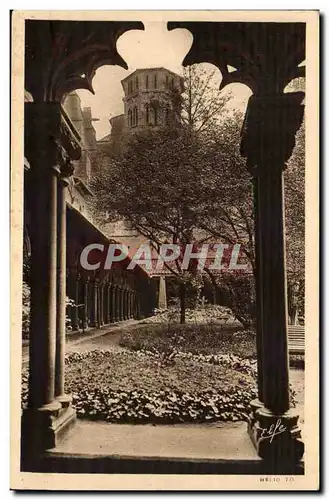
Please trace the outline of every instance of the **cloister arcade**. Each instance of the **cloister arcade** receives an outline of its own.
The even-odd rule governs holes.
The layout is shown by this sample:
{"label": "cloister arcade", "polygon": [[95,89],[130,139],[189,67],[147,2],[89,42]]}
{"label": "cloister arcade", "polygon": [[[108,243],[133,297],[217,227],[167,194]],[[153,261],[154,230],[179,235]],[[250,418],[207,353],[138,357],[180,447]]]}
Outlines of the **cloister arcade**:
{"label": "cloister arcade", "polygon": [[[259,456],[269,463],[297,463],[303,456],[304,449],[297,416],[290,407],[288,364],[286,286],[282,174],[294,147],[296,132],[302,124],[304,109],[302,92],[283,93],[290,80],[306,74],[300,65],[305,58],[305,23],[233,22],[168,22],[168,29],[185,28],[193,34],[193,44],[182,65],[209,62],[219,67],[223,78],[221,88],[237,81],[248,85],[252,91],[241,136],[241,153],[246,159],[254,192],[257,283],[257,327],[258,399],[253,402],[253,414],[250,419],[249,432]],[[29,403],[22,417],[22,455],[27,458],[32,446],[40,456],[47,448],[56,446],[56,441],[74,423],[75,415],[70,396],[64,393],[65,302],[66,292],[66,187],[73,172],[73,162],[82,154],[78,135],[62,109],[63,98],[72,90],[84,88],[92,91],[92,79],[98,67],[107,64],[128,67],[116,49],[116,42],[125,31],[144,28],[141,22],[97,21],[48,21],[26,20],[25,25],[26,48],[25,61],[25,87],[34,100],[25,104],[25,155],[30,165],[32,200],[30,208],[35,227],[31,235],[32,257],[32,313],[31,317]],[[85,314],[95,323],[109,322],[119,314],[122,319],[138,315],[136,298],[145,277],[142,273],[132,276],[120,273],[102,280],[100,289],[96,277],[83,276],[83,287],[75,269],[68,286],[77,286],[77,301],[89,294],[94,294],[92,308]],[[283,431],[274,440],[264,439],[268,430],[280,420]],[[110,308],[118,299],[121,303],[116,310]],[[111,295],[115,289],[121,291],[115,300]],[[228,65],[236,69],[229,73]]]}

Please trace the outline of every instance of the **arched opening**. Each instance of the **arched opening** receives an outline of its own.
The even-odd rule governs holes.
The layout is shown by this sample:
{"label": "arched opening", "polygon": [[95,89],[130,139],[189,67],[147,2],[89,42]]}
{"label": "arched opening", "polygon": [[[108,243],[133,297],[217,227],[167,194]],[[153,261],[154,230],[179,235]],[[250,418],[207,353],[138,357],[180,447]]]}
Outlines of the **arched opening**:
{"label": "arched opening", "polygon": [[128,127],[132,127],[133,123],[132,115],[132,111],[130,108],[128,111]]}
{"label": "arched opening", "polygon": [[[108,309],[108,297],[111,296],[106,288],[104,288],[106,280],[102,279],[104,278],[100,273],[94,281],[94,275],[92,276],[93,284],[91,294],[93,302],[93,308],[94,308],[92,313],[97,326],[101,326],[105,322],[106,324],[106,309]],[[215,142],[220,135],[221,133],[225,140],[222,139],[221,145],[223,150],[228,152],[227,153],[225,160],[228,163],[222,162],[216,162],[215,166],[219,175],[222,175],[222,169],[219,172],[218,167],[219,164],[223,169],[223,167],[227,165],[231,167],[236,165],[237,158],[240,153],[234,150],[234,155],[233,152],[232,143],[235,148],[239,142],[232,142],[233,134],[228,134],[224,129],[228,122],[227,120],[225,124],[223,119],[223,130],[216,126],[213,131],[209,126],[208,132],[214,132],[214,137],[213,142],[209,141],[211,147],[214,147]],[[115,313],[118,315],[113,317],[118,320],[126,319],[127,315],[127,297],[126,280],[127,276],[124,276],[123,273],[118,272],[116,275],[116,279],[114,285],[114,289],[117,292],[114,294],[113,303],[115,304],[114,308],[117,312]],[[83,305],[83,302],[90,292],[87,283],[89,283],[87,280],[83,281],[83,288],[82,285],[81,277],[78,272],[75,278],[75,288],[74,290],[76,294],[78,305]],[[55,220],[55,210],[52,211],[53,218],[47,217],[47,213],[41,221],[45,222],[45,227],[47,228],[48,232],[52,239],[51,240],[52,244],[50,245],[53,252],[57,252],[56,245],[56,237],[54,237],[54,231],[57,231],[56,225],[51,223]],[[150,112],[148,103],[145,107],[145,113],[146,123],[149,123],[150,121],[156,125],[160,122],[158,114],[158,110],[161,109],[160,107],[151,105],[151,109]],[[137,106],[133,108],[128,110],[128,127],[136,126],[138,123],[138,113]],[[81,195],[81,192],[86,191],[86,189],[82,182],[79,182],[79,186],[76,186],[76,191],[69,191],[70,197],[72,194],[72,203],[74,202],[73,198],[76,196]],[[43,277],[48,280],[51,285],[52,294],[48,301],[48,303],[56,297],[56,287],[53,286],[56,281],[56,277],[50,280],[48,276],[44,273]],[[199,117],[199,121],[195,120],[196,126],[198,126],[197,132],[201,132],[205,130],[204,124],[205,118],[212,115],[209,113],[203,117]],[[47,194],[51,197],[55,191],[58,187],[57,181],[57,177],[51,177],[51,182],[52,190],[48,189]],[[246,199],[240,196],[240,200],[237,195],[237,203],[246,202],[242,208],[247,208],[249,213],[251,207],[249,201],[248,194],[247,192]],[[223,196],[220,202],[223,203],[223,201],[228,192],[232,191],[233,192],[236,187],[232,181],[230,185],[226,192],[222,188],[221,192]],[[268,222],[267,234],[275,240],[275,233],[271,231],[273,224],[271,224],[270,218]],[[188,181],[187,169],[191,166],[185,163],[186,170],[182,172],[182,178],[184,182],[179,184],[183,184]],[[48,375],[55,364],[49,363],[50,364],[45,363],[45,370]],[[90,223],[81,222],[82,217],[79,224],[85,224],[84,229],[82,230],[90,231]],[[46,207],[45,213],[48,210],[49,204],[47,205],[47,201],[44,196],[41,201],[44,203],[43,207]],[[55,263],[54,254],[48,255],[48,262]],[[163,185],[159,182],[157,186],[154,186],[153,191],[159,190],[163,188]],[[150,293],[151,295],[145,298],[145,303],[149,304],[153,301],[149,300],[154,296]],[[132,81],[128,86],[128,94],[130,95],[133,90],[132,85]],[[49,338],[49,342],[53,342],[57,335],[56,331],[53,331],[54,336]],[[81,78],[88,79],[88,74],[80,72],[81,74]],[[278,360],[281,360],[285,357],[281,354],[283,353],[283,349],[279,353]],[[167,156],[175,153],[171,150],[167,148],[166,155]],[[80,311],[77,315],[78,323],[82,320],[84,316],[80,316]],[[194,104],[198,110],[200,108],[200,104],[197,99]],[[198,93],[194,93],[192,88],[191,94],[191,98],[195,98]],[[193,126],[193,114],[190,114],[190,125]],[[50,400],[50,396],[55,396],[49,392],[47,387],[47,398]],[[273,375],[277,376],[279,370],[272,369]],[[233,215],[236,219],[238,215],[237,210],[233,210]],[[78,223],[73,223],[72,227],[77,229],[79,226]],[[255,141],[255,149],[258,154],[260,152],[257,148],[257,141]],[[51,276],[54,277],[54,273],[53,271],[56,266],[54,266],[50,269],[53,273]],[[158,83],[154,79],[154,88],[156,88]],[[195,188],[200,188],[197,182],[194,183]],[[175,181],[175,176],[178,171],[174,171],[173,181]],[[172,189],[171,194],[172,198],[176,193]],[[40,342],[45,342],[43,337],[39,337]],[[170,195],[166,199],[166,203],[170,202]],[[40,280],[40,282],[40,291],[44,285]],[[140,193],[133,199],[139,200]],[[136,138],[138,134],[133,132],[132,136]],[[275,280],[275,273],[272,273],[273,282]],[[52,376],[50,373],[49,380],[52,384]],[[201,206],[205,209],[207,208],[207,203]],[[272,319],[273,323],[277,322],[274,316]],[[183,163],[184,159],[184,155],[182,155],[181,160]],[[184,193],[180,193],[182,194],[181,199],[185,199],[184,197]],[[252,240],[252,229],[249,228]],[[43,245],[43,249],[47,249],[47,245]],[[281,332],[280,328],[277,328],[276,332]],[[242,177],[243,170],[241,168],[240,172]],[[62,240],[60,240],[59,247],[62,245]],[[216,210],[222,208],[217,205]],[[75,217],[75,213],[74,209],[72,217]],[[47,352],[45,349],[46,354],[51,351],[49,348]],[[69,131],[74,134],[74,130],[72,129]],[[43,265],[39,268],[44,271]],[[281,297],[277,296],[279,303]],[[44,306],[43,310],[50,310],[45,307]],[[44,402],[47,404],[53,401],[48,401]],[[55,202],[50,206],[55,207]],[[168,158],[166,156],[164,166]],[[271,190],[267,193],[271,196]],[[280,374],[284,374],[284,370],[282,370]],[[207,108],[211,110],[214,111],[214,108]],[[124,195],[127,197],[127,193],[125,191]],[[241,218],[243,218],[243,214],[241,211]],[[158,133],[159,128],[154,132]],[[72,154],[73,159],[77,158]],[[81,207],[82,206],[78,201],[79,205],[77,206]],[[161,169],[157,169],[161,174]],[[267,284],[267,286],[271,286],[271,283]],[[179,149],[178,154],[182,153]],[[166,114],[169,109],[166,108]],[[151,147],[150,149],[151,153],[153,150]],[[240,163],[239,166],[245,166]],[[275,303],[272,303],[273,307],[275,306]],[[41,348],[43,346],[46,344],[41,344]],[[55,349],[51,352],[57,352]],[[136,160],[134,156],[134,159],[131,163]],[[231,112],[226,110],[228,114]],[[210,165],[214,166],[210,161]],[[206,164],[207,168],[208,168],[209,164]],[[154,165],[152,165],[153,171],[154,169]],[[269,212],[265,211],[265,215]],[[63,272],[63,264],[61,268]],[[212,173],[210,168],[209,173]],[[272,201],[276,202],[275,201],[272,197]],[[188,235],[192,234],[189,231]],[[172,85],[174,82],[172,78]],[[198,153],[194,151],[195,155]],[[236,176],[237,182],[239,180]],[[58,405],[56,410],[58,412]],[[193,173],[191,169],[190,173]],[[133,177],[130,177],[129,181],[130,183],[130,179]],[[196,207],[197,210],[200,207]],[[81,242],[79,239],[79,245]],[[105,316],[103,315],[105,310]],[[48,331],[45,328],[44,331]],[[284,345],[283,341],[281,345]],[[166,368],[171,365],[167,365]],[[220,405],[220,401],[217,403]],[[86,86],[88,83],[85,82]],[[70,151],[73,153],[75,151]],[[61,213],[63,216],[63,211]],[[61,255],[63,256],[63,251]],[[171,357],[169,361],[171,362]],[[224,77],[227,78],[227,75]],[[216,133],[218,136],[215,136]],[[216,192],[212,194],[216,194]],[[206,229],[208,230],[208,226]],[[273,347],[275,348],[275,344]],[[282,393],[284,392],[282,389]],[[37,393],[37,386],[36,391]],[[148,114],[151,113],[151,115]],[[218,122],[215,123],[218,124]],[[53,175],[53,173],[50,174]],[[61,198],[58,199],[61,200]],[[41,241],[44,242],[44,240]],[[275,247],[275,245],[272,246]],[[112,288],[112,282],[111,285]],[[241,376],[241,374],[238,375]]]}
{"label": "arched opening", "polygon": [[133,125],[134,127],[138,126],[138,109],[136,105],[133,110]]}
{"label": "arched opening", "polygon": [[146,125],[149,125],[150,123],[150,115],[149,104],[146,104],[145,107],[145,121]]}

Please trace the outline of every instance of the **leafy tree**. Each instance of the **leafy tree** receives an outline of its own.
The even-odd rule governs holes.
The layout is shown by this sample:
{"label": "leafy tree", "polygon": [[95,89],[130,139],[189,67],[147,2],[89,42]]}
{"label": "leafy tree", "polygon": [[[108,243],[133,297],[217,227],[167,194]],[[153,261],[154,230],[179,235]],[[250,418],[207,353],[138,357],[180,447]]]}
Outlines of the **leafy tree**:
{"label": "leafy tree", "polygon": [[[101,218],[106,210],[112,221],[127,220],[131,227],[150,241],[156,251],[160,251],[160,245],[167,243],[178,245],[184,250],[186,245],[195,243],[195,235],[202,219],[205,206],[199,199],[203,190],[200,184],[200,171],[205,163],[215,162],[211,152],[207,153],[199,139],[192,132],[183,129],[155,130],[133,136],[126,145],[120,156],[113,158],[103,170],[103,174],[93,179],[93,188],[97,194],[94,200],[96,213]],[[198,285],[200,278],[196,269],[182,269],[182,254],[171,266],[165,265],[178,280],[180,287],[181,323],[185,322],[186,287],[192,284]]]}
{"label": "leafy tree", "polygon": [[[214,87],[210,91],[209,74],[203,80],[192,67],[187,69],[192,92],[187,84],[182,103],[182,120],[186,126],[155,130],[131,136],[119,155],[113,159],[102,155],[103,174],[94,179],[96,213],[101,214],[106,211],[112,220],[123,219],[129,222],[132,227],[151,242],[157,251],[162,243],[187,244],[192,243],[197,246],[204,242],[218,242],[233,245],[239,242],[243,259],[248,265],[249,273],[233,276],[227,273],[215,274],[206,268],[205,270],[214,286],[221,286],[226,288],[229,305],[243,324],[249,327],[254,315],[254,292],[247,282],[255,273],[252,180],[239,151],[243,114],[237,111],[223,113],[228,97],[216,96]],[[303,127],[297,135],[296,145],[285,175],[287,247],[289,288],[289,315],[291,321],[295,321],[303,298],[303,276],[304,228],[304,133]],[[185,322],[185,299],[187,287],[192,283],[197,288],[203,278],[195,269],[181,270],[181,260],[177,260],[174,266],[167,266],[180,282],[181,322]],[[211,115],[212,98],[218,103],[217,114]]]}
{"label": "leafy tree", "polygon": [[219,90],[219,70],[216,68],[207,64],[195,64],[184,68],[183,72],[184,86],[184,91],[181,95],[177,90],[172,90],[172,98],[175,104],[174,108],[179,114],[179,122],[195,132],[203,133],[216,128],[224,113],[227,113],[226,106],[233,95],[229,92],[224,92]]}

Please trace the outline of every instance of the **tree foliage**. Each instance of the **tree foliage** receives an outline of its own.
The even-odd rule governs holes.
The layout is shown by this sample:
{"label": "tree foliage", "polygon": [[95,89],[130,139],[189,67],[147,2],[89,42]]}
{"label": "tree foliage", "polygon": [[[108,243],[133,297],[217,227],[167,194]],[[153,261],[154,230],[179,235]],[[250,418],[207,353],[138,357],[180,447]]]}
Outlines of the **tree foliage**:
{"label": "tree foliage", "polygon": [[[242,257],[247,264],[251,275],[255,273],[254,250],[254,236],[252,179],[239,152],[243,114],[239,111],[224,111],[229,97],[219,93],[212,83],[213,73],[198,73],[197,67],[187,68],[186,84],[182,104],[182,126],[162,129],[155,129],[130,136],[120,154],[115,157],[102,156],[102,174],[95,178],[93,187],[97,195],[94,199],[96,211],[100,216],[106,211],[112,220],[127,220],[130,226],[151,242],[157,251],[162,243],[173,243],[183,246],[189,243],[199,246],[205,242],[225,243],[229,245],[240,244]],[[297,135],[295,148],[285,173],[286,225],[289,290],[289,316],[296,315],[303,299],[304,225],[304,164],[305,160],[304,131],[303,126]],[[236,307],[237,314],[244,309],[245,325],[249,324],[254,310],[252,289],[250,296],[243,294],[244,305],[239,301],[241,297],[234,296],[234,288],[231,282],[225,283],[224,275],[212,274],[208,268],[206,272],[214,285],[225,285],[231,295],[230,307]],[[191,282],[198,288],[203,277],[194,269],[181,270],[179,259],[170,269],[181,284],[181,304],[183,310],[186,285]]]}

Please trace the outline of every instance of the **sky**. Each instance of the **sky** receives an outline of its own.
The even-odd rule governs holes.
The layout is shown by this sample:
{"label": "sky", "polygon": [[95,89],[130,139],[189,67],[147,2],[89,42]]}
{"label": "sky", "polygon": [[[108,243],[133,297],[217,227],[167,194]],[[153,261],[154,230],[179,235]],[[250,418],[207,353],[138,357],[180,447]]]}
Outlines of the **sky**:
{"label": "sky", "polygon": [[[93,118],[98,120],[93,122],[97,137],[99,139],[110,133],[109,119],[123,112],[123,104],[122,99],[124,95],[120,81],[138,68],[159,67],[164,67],[177,73],[181,74],[183,69],[182,62],[191,47],[193,36],[188,30],[182,29],[167,31],[167,22],[144,22],[145,31],[134,30],[124,33],[117,42],[117,50],[126,62],[128,66],[128,71],[118,66],[104,66],[98,69],[93,80],[94,95],[86,90],[78,90],[77,92],[81,99],[82,107],[91,107]],[[251,92],[246,86],[239,84],[228,86],[234,97],[230,105],[240,109],[244,110]],[[218,86],[221,80],[221,75],[218,69]],[[210,63],[202,66],[214,67]]]}

